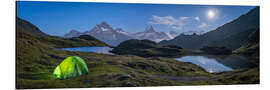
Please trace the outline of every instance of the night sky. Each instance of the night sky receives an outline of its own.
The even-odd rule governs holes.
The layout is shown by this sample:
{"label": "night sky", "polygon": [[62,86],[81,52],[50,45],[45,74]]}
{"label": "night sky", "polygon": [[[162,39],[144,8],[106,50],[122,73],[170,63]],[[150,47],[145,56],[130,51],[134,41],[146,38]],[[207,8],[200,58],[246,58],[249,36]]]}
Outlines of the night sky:
{"label": "night sky", "polygon": [[26,1],[17,1],[17,16],[30,22],[34,24],[44,32],[50,35],[62,36],[67,33],[71,30],[77,30],[83,32],[91,29],[97,24],[99,24],[103,21],[107,22],[111,27],[116,28],[122,28],[124,31],[132,33],[144,31],[147,26],[152,25],[156,31],[161,31],[165,32],[174,31],[178,32],[197,31],[209,31],[214,29],[237,18],[243,14],[247,13],[247,12],[252,9],[256,6],[224,6],[206,5],[202,5],[162,4],[137,4],[115,3],[105,3],[71,2],[48,2]]}

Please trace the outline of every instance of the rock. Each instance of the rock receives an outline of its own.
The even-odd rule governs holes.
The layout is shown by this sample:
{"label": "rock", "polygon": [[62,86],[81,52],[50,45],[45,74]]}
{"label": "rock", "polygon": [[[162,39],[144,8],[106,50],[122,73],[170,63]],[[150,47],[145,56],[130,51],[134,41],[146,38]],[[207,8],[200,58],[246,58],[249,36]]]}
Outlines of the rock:
{"label": "rock", "polygon": [[84,79],[84,81],[82,82],[89,83],[93,81],[89,79],[88,79]]}
{"label": "rock", "polygon": [[49,56],[52,58],[56,59],[57,60],[62,60],[66,58],[62,57],[50,54]]}
{"label": "rock", "polygon": [[94,58],[90,58],[92,57],[86,59],[89,60],[98,60],[100,59]]}
{"label": "rock", "polygon": [[150,59],[157,60],[161,60],[161,59],[157,57],[153,57]]}
{"label": "rock", "polygon": [[120,80],[133,79],[133,77],[129,74],[118,74],[117,77],[118,75]]}
{"label": "rock", "polygon": [[121,86],[124,87],[132,87],[137,86],[135,84],[128,82],[123,82]]}
{"label": "rock", "polygon": [[133,73],[130,74],[130,75],[135,78],[136,78],[136,75]]}
{"label": "rock", "polygon": [[114,61],[107,61],[106,63],[110,65],[118,65],[118,63]]}
{"label": "rock", "polygon": [[119,74],[120,77],[126,78],[130,78],[131,76],[128,74]]}

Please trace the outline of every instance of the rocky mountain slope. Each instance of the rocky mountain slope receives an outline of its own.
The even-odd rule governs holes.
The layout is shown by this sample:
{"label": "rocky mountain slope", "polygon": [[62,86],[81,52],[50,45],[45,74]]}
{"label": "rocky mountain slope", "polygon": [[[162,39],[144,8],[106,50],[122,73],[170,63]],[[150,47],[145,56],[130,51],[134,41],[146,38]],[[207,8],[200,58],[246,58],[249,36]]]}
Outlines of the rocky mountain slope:
{"label": "rocky mountain slope", "polygon": [[80,35],[89,35],[93,36],[99,40],[100,40],[110,45],[116,46],[117,45],[121,42],[129,39],[133,39],[134,37],[130,34],[126,32],[125,32],[120,28],[113,29],[110,25],[105,22],[100,23],[102,24],[97,24],[95,27],[88,31],[84,32],[80,33],[82,32],[75,31],[73,30],[63,36],[66,38],[76,37]]}
{"label": "rocky mountain slope", "polygon": [[201,35],[194,34],[192,35],[186,35],[182,34],[171,40],[165,40],[160,42],[159,44],[164,45],[178,45],[184,48],[189,49],[199,49],[203,46],[217,46],[221,47],[223,46],[228,48],[232,50],[236,49],[240,47],[248,40],[248,36],[255,30],[258,28],[259,28],[259,7],[256,7],[247,13],[232,21],[221,26],[214,30]]}

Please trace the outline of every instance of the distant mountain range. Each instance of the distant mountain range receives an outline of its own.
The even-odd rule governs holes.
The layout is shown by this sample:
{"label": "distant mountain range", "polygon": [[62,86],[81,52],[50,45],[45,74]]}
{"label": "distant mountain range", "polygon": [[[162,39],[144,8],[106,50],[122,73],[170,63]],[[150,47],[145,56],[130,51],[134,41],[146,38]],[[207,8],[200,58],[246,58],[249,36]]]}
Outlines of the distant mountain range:
{"label": "distant mountain range", "polygon": [[105,22],[102,22],[102,23],[95,26],[95,27],[88,31],[84,32],[81,33],[81,32],[74,30],[72,30],[68,33],[63,36],[66,38],[68,38],[77,37],[81,35],[90,35],[110,45],[111,45],[115,46],[126,40],[133,39],[141,39],[139,40],[146,39],[151,40],[157,42],[164,40],[168,40],[173,38],[168,34],[163,32],[156,32],[152,26],[147,27],[145,31],[141,32],[134,33],[134,34],[126,32],[120,28],[113,29],[110,25]]}
{"label": "distant mountain range", "polygon": [[240,47],[247,41],[250,34],[259,28],[259,7],[256,7],[248,12],[247,14],[242,15],[238,18],[230,22],[223,25],[212,31],[205,33],[201,35],[193,34],[190,35],[182,34],[179,35],[173,39],[169,40],[164,40],[158,43],[161,45],[178,45],[186,49],[199,49],[204,46],[223,46],[228,48],[232,50],[234,50]]}
{"label": "distant mountain range", "polygon": [[175,37],[179,35],[179,33],[175,31],[170,31],[169,33],[170,37],[174,38]]}
{"label": "distant mountain range", "polygon": [[64,35],[65,38],[69,38],[76,37],[80,36],[82,33],[78,31],[74,30],[71,30],[70,32]]}
{"label": "distant mountain range", "polygon": [[150,27],[147,27],[145,31],[141,32],[136,32],[138,33],[132,34],[137,38],[143,40],[144,39],[151,40],[157,42],[159,42],[163,40],[168,40],[173,38],[171,37],[167,33],[161,32],[156,32],[152,26],[148,26]]}

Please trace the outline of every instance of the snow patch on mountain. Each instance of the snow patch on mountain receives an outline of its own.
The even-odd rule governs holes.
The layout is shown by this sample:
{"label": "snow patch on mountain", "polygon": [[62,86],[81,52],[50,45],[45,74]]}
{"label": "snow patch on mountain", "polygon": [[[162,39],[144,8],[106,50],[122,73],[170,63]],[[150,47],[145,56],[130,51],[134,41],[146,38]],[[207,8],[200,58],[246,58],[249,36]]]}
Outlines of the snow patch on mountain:
{"label": "snow patch on mountain", "polygon": [[70,32],[64,35],[64,38],[68,38],[77,37],[81,35],[82,35],[82,33],[76,30],[71,30]]}
{"label": "snow patch on mountain", "polygon": [[101,26],[101,30],[104,31],[108,31],[110,29],[102,27]]}
{"label": "snow patch on mountain", "polygon": [[148,26],[150,27],[147,27],[145,31],[141,32],[138,32],[133,35],[137,36],[139,39],[146,39],[151,40],[157,42],[159,42],[163,40],[167,40],[172,39],[169,35],[163,32],[156,32],[152,26]]}

